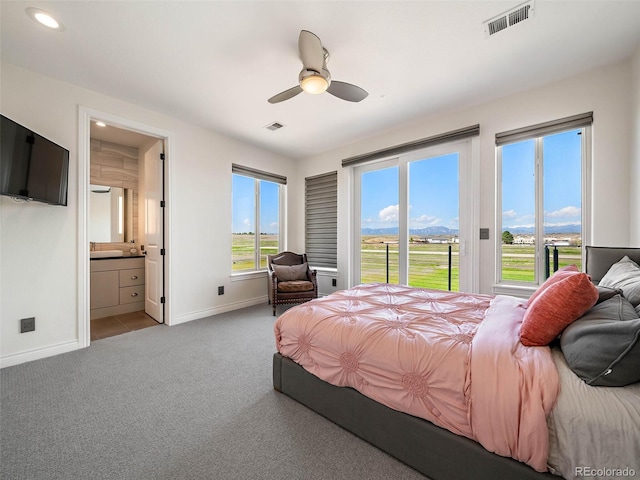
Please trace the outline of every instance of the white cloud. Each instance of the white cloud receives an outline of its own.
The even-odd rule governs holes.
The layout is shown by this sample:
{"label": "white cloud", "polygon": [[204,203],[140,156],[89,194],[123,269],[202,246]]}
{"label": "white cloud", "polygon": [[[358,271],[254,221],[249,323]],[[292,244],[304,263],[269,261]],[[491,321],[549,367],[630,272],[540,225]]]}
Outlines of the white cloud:
{"label": "white cloud", "polygon": [[520,228],[534,228],[535,226],[535,224],[520,224],[516,225],[512,225],[504,227],[505,228],[509,228],[513,229]]}
{"label": "white cloud", "polygon": [[249,218],[245,218],[242,223],[246,227],[251,227],[251,222]]}
{"label": "white cloud", "polygon": [[547,227],[560,227],[575,226],[579,226],[582,224],[579,222],[564,222],[554,223],[544,222],[544,226]]}
{"label": "white cloud", "polygon": [[555,211],[549,212],[545,212],[545,216],[548,218],[570,218],[579,217],[581,214],[581,209],[577,207],[573,206],[567,206]]}
{"label": "white cloud", "polygon": [[503,218],[505,218],[509,219],[516,218],[517,214],[517,212],[516,211],[512,209],[513,210],[504,211],[502,215],[503,215]]}
{"label": "white cloud", "polygon": [[378,214],[380,221],[385,222],[397,222],[399,219],[399,205],[390,205],[380,210]]}
{"label": "white cloud", "polygon": [[438,225],[442,223],[442,219],[437,217],[431,216],[425,214],[419,217],[411,219],[410,223],[412,227],[416,227],[431,226]]}

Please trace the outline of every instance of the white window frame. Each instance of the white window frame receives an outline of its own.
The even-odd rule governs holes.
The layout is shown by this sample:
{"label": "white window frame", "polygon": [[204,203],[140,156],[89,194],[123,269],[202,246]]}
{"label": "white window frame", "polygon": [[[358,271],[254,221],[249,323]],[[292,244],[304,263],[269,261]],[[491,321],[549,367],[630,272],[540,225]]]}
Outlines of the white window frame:
{"label": "white window frame", "polygon": [[[260,267],[260,224],[260,180],[269,181],[278,185],[278,251],[283,251],[287,250],[286,226],[286,184],[266,178],[245,173],[232,172],[232,175],[239,175],[247,178],[251,178],[254,182],[254,221],[255,225],[254,240],[254,260],[255,268],[244,270],[233,270],[233,254],[231,265],[231,276],[234,280],[252,278],[258,276],[260,277],[266,275],[267,267]],[[232,197],[231,206],[233,211],[233,195]]]}
{"label": "white window frame", "polygon": [[[535,150],[535,223],[536,227],[535,236],[535,282],[521,282],[510,280],[502,280],[502,145],[496,145],[496,235],[495,244],[496,252],[494,293],[521,296],[528,296],[540,286],[545,280],[544,249],[544,194],[543,190],[544,176],[543,137],[578,129],[569,125],[566,129],[527,138],[522,138],[516,141],[534,140]],[[581,193],[582,197],[581,214],[582,227],[581,232],[582,239],[581,254],[582,265],[585,266],[586,246],[591,244],[592,227],[591,223],[592,173],[592,129],[591,125],[581,127]]]}
{"label": "white window frame", "polygon": [[399,282],[406,284],[408,280],[408,243],[409,233],[408,229],[409,217],[408,166],[410,162],[455,153],[459,153],[459,202],[460,220],[459,224],[460,252],[460,267],[459,290],[467,292],[477,292],[479,288],[478,271],[478,250],[477,235],[472,234],[478,230],[479,207],[473,199],[478,197],[479,172],[475,165],[473,152],[477,149],[477,137],[472,137],[467,139],[440,144],[394,156],[353,166],[352,171],[353,184],[351,201],[353,217],[352,222],[350,249],[352,267],[349,282],[351,286],[359,283],[361,276],[361,179],[363,173],[398,166],[399,208],[401,215],[399,221],[399,264]]}

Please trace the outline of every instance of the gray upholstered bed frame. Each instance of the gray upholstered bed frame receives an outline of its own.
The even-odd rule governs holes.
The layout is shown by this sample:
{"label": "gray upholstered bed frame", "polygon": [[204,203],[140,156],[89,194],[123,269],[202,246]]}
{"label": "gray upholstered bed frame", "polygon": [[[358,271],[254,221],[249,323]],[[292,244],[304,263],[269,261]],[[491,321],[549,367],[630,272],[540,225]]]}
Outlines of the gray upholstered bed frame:
{"label": "gray upholstered bed frame", "polygon": [[[472,440],[456,435],[425,420],[393,410],[366,397],[353,389],[334,386],[309,373],[293,361],[276,353],[273,358],[273,383],[276,390],[285,394],[434,480],[548,480],[561,478],[547,473],[539,473],[523,463],[491,453]],[[599,281],[611,265],[626,255],[640,264],[640,248],[588,247],[586,249],[586,270],[595,282]]]}

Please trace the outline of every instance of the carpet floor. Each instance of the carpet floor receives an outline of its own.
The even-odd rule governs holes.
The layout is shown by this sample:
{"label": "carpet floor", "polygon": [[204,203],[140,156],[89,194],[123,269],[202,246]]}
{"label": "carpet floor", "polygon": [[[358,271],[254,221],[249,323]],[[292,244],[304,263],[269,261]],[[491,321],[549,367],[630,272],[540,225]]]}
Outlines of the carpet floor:
{"label": "carpet floor", "polygon": [[426,480],[424,476],[272,388],[272,356],[275,351],[273,325],[275,320],[268,305],[260,305],[171,327],[163,325],[95,341],[88,348],[0,370],[0,478],[4,480],[89,480],[286,479],[325,480],[355,479]]}

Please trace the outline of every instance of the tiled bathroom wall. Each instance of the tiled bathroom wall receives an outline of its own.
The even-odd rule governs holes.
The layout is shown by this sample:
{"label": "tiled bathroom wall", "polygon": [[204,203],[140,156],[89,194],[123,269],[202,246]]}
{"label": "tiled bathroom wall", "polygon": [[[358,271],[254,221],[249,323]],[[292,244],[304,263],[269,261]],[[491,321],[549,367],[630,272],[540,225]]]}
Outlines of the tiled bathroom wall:
{"label": "tiled bathroom wall", "polygon": [[113,242],[109,243],[96,243],[95,250],[115,250],[122,249],[126,255],[133,246],[140,252],[138,229],[138,149],[134,147],[130,147],[91,138],[90,171],[90,183],[124,188],[133,190],[133,234],[134,244]]}

